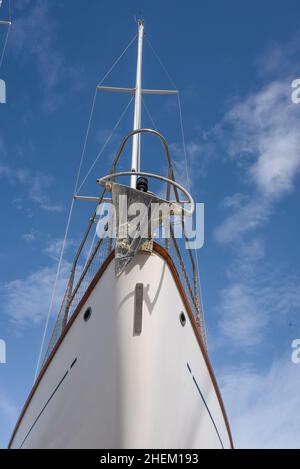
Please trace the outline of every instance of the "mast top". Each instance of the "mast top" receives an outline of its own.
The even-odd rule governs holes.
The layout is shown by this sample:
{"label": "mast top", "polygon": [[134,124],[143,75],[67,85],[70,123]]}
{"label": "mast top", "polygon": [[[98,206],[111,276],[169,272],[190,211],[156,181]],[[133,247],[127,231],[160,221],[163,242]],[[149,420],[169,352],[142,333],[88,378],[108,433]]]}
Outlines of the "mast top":
{"label": "mast top", "polygon": [[[135,95],[134,116],[133,127],[133,131],[139,130],[141,127],[141,120],[142,86],[142,56],[143,44],[144,26],[144,22],[141,18],[137,19],[138,31],[138,40],[137,59],[136,74]],[[141,145],[140,138],[140,134],[134,134],[133,139],[132,150],[132,154],[131,171],[136,172],[140,171],[140,149]],[[135,189],[137,180],[136,176],[131,176],[131,187]]]}
{"label": "mast top", "polygon": [[143,50],[144,28],[145,23],[143,17],[140,15],[139,17],[135,16],[135,22],[137,26],[137,50],[136,73],[135,87],[115,87],[98,85],[96,89],[106,91],[132,93],[134,96],[134,107],[133,130],[132,146],[131,165],[131,172],[132,173],[130,184],[131,188],[136,188],[137,179],[137,175],[133,174],[141,171],[141,133],[136,131],[142,130],[142,94],[156,94],[160,95],[169,94],[178,94],[178,90],[168,90],[144,89],[142,86],[142,66]]}
{"label": "mast top", "polygon": [[138,17],[135,16],[135,21],[139,27],[139,25],[144,25],[145,23],[144,18],[142,16]]}

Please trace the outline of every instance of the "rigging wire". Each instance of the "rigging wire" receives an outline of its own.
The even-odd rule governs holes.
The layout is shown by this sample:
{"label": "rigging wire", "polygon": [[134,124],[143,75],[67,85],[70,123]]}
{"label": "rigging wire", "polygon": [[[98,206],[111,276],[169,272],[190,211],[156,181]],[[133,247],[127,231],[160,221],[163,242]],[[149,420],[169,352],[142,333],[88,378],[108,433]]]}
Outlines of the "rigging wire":
{"label": "rigging wire", "polygon": [[[36,381],[40,366],[50,319],[56,292],[57,285],[59,277],[69,230],[73,212],[75,201],[74,197],[78,190],[78,186],[81,172],[88,139],[96,102],[97,92],[97,88],[96,88],[93,99],[83,146],[76,178],[76,180],[66,226],[58,263],[54,282],[52,290],[50,303],[46,318],[39,351],[34,378],[34,382]],[[137,33],[128,44],[106,73],[97,86],[100,86],[109,75],[123,56],[133,43],[137,37]],[[105,146],[108,144],[115,130],[124,116],[132,101],[133,97],[132,97],[122,114],[109,139],[105,142]],[[91,171],[105,148],[102,148],[92,166]],[[90,173],[89,171],[80,186],[79,191]],[[11,16],[10,4],[10,0],[9,1],[9,11]]]}
{"label": "rigging wire", "polygon": [[137,37],[137,34],[134,35],[134,36],[117,59],[115,61],[109,69],[108,71],[100,81],[97,86],[101,86],[105,80],[109,75],[121,59],[130,47],[133,44]]}
{"label": "rigging wire", "polygon": [[[74,194],[75,195],[80,189],[85,181],[81,183],[80,188],[78,189],[79,180],[81,172],[84,157],[89,134],[95,106],[98,89],[96,87],[92,104],[91,112],[90,115],[86,134],[80,161],[79,171],[77,176]],[[136,39],[137,35],[136,33],[121,53],[111,66],[108,71],[99,82],[96,86],[101,86],[105,80],[113,70],[130,47]]]}
{"label": "rigging wire", "polygon": [[[203,303],[202,287],[201,282],[199,263],[197,251],[195,249],[196,266],[198,282],[199,294],[200,307],[202,315],[202,331],[205,343],[207,348],[207,342],[206,337],[207,337],[205,325],[205,317]],[[187,151],[185,137],[183,123],[182,110],[181,101],[178,93],[178,103],[179,111],[180,125],[182,137],[182,141],[184,152],[186,164],[186,168],[188,180],[188,186],[190,192],[191,190],[191,183],[190,168],[188,164],[188,153]]]}
{"label": "rigging wire", "polygon": [[97,230],[95,230],[95,232],[93,236],[91,241],[90,248],[86,257],[86,260],[84,266],[82,270],[82,272],[85,272],[85,270],[89,261],[92,251],[97,234]]}
{"label": "rigging wire", "polygon": [[164,71],[169,80],[170,83],[174,88],[176,90],[178,89],[173,79],[165,66],[159,56],[148,37],[149,36],[145,34],[145,38],[153,53],[156,58]]}
{"label": "rigging wire", "polygon": [[[180,93],[178,92],[177,96],[179,115],[182,143],[185,161],[187,181],[189,191],[191,191],[191,184],[190,167],[187,148],[185,138],[184,128],[183,124],[182,107]],[[200,275],[200,271],[198,257],[197,253],[195,250],[196,266],[197,272],[199,293],[200,299],[200,304],[202,315],[202,324],[204,339],[206,343],[205,319],[203,303],[202,289]],[[174,89],[178,89],[173,79],[159,56],[148,37],[145,35],[147,42],[151,49],[154,55],[161,66]]]}
{"label": "rigging wire", "polygon": [[49,308],[47,314],[41,342],[34,378],[34,382],[36,381],[39,369],[43,351],[47,332],[51,313],[55,297],[57,284],[60,273],[63,257],[64,252],[68,234],[75,200],[73,197],[70,208],[64,237],[61,249],[60,254],[58,265],[52,290],[51,298]]}
{"label": "rigging wire", "polygon": [[95,106],[96,99],[97,93],[97,88],[96,88],[92,103],[87,129],[84,140],[83,148],[80,159],[80,163],[78,169],[71,203],[68,216],[65,232],[61,249],[53,286],[51,296],[49,307],[47,314],[44,328],[37,362],[35,371],[34,382],[36,381],[41,361],[45,343],[47,331],[55,297],[57,285],[59,277],[64,254],[66,244],[70,225],[72,217],[75,201],[74,195],[75,195],[78,185],[87,142]]}
{"label": "rigging wire", "polygon": [[142,103],[151,122],[153,126],[154,130],[158,131],[157,130],[157,127],[152,116],[148,107],[145,102],[145,101],[142,96]]}
{"label": "rigging wire", "polygon": [[120,124],[127,112],[134,98],[133,95],[123,110],[120,116],[112,130],[110,134],[104,143],[91,166],[88,171],[81,183],[76,192],[76,194],[80,191],[86,181],[96,164],[102,154],[112,138],[115,133],[116,130]]}
{"label": "rigging wire", "polygon": [[7,31],[5,37],[3,48],[0,58],[0,68],[2,66],[6,49],[7,48],[8,40],[12,24],[11,23],[12,16],[11,13],[11,0],[8,0],[8,19],[9,23],[7,29]]}
{"label": "rigging wire", "polygon": [[97,89],[96,87],[92,103],[91,111],[90,114],[86,133],[84,141],[83,148],[80,160],[79,168],[76,179],[74,191],[74,194],[78,193],[77,192],[82,166],[86,149],[88,139],[90,131],[91,124],[94,112],[96,102],[97,94]]}
{"label": "rigging wire", "polygon": [[[183,148],[185,161],[185,168],[187,181],[189,190],[191,190],[191,186],[190,173],[188,161],[188,155],[186,147],[184,132],[183,125],[182,113],[182,109],[180,95],[179,91],[178,91],[177,96],[178,109],[179,111],[180,126],[182,141]],[[162,61],[151,42],[147,35],[146,39],[152,51],[156,58],[166,75],[170,83],[175,90],[179,90],[174,81],[173,79]]]}

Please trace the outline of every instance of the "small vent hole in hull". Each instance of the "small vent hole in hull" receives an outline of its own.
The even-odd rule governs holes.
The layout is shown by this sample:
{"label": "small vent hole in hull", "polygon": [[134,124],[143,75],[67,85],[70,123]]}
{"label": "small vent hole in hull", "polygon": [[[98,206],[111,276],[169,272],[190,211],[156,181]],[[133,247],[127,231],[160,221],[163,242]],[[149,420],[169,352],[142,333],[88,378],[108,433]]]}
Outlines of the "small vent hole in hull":
{"label": "small vent hole in hull", "polygon": [[90,318],[92,314],[92,310],[91,307],[88,307],[86,311],[84,313],[83,318],[86,323]]}
{"label": "small vent hole in hull", "polygon": [[186,318],[184,313],[182,312],[181,311],[179,318],[180,318],[180,322],[183,327],[186,325]]}

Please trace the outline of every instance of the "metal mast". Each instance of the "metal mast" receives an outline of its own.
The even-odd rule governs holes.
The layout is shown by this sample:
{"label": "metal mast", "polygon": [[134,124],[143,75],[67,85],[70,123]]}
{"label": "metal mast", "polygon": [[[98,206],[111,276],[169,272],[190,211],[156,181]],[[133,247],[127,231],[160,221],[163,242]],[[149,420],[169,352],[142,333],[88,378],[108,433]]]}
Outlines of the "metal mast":
{"label": "metal mast", "polygon": [[[144,26],[144,22],[141,18],[137,20],[138,28],[138,39],[137,62],[136,75],[135,98],[134,119],[133,126],[133,130],[137,130],[141,128],[141,114],[142,92],[142,52],[143,46]],[[132,156],[131,171],[140,171],[140,133],[133,136],[132,152]],[[136,182],[137,176],[131,176],[131,187],[136,189]]]}
{"label": "metal mast", "polygon": [[[136,80],[135,87],[118,87],[98,85],[96,88],[101,91],[117,92],[134,94],[135,102],[134,112],[133,131],[140,130],[141,128],[141,119],[142,97],[143,94],[152,95],[177,95],[178,93],[177,89],[172,90],[150,89],[142,89],[142,56],[143,48],[144,26],[144,20],[138,18],[137,23],[138,28],[137,39],[138,42],[137,55]],[[133,135],[132,151],[131,172],[140,172],[140,151],[141,137],[139,132]],[[131,188],[136,188],[137,175],[131,175],[131,180],[130,182]]]}

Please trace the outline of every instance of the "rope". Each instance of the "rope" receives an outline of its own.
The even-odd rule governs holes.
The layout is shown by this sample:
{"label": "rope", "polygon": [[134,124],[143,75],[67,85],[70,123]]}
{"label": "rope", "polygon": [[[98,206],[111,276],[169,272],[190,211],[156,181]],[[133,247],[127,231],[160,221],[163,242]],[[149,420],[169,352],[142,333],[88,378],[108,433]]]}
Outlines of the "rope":
{"label": "rope", "polygon": [[[188,187],[189,191],[191,191],[190,165],[188,163],[188,153],[186,148],[186,144],[184,132],[182,113],[182,109],[180,95],[178,92],[177,96],[178,100],[178,104],[180,124],[182,142],[185,160],[186,171]],[[202,314],[202,330],[205,342],[207,347],[206,339],[205,322],[202,295],[202,290],[200,278],[200,273],[198,257],[197,252],[195,252],[196,262],[196,266],[198,281],[199,294],[200,306]],[[173,79],[163,63],[148,37],[149,36],[145,36],[148,43],[152,51],[165,73],[170,83],[174,88],[174,89],[178,89]]]}
{"label": "rope", "polygon": [[75,183],[74,194],[78,193],[77,192],[82,166],[85,153],[86,149],[87,142],[89,134],[95,106],[97,94],[97,89],[96,87],[93,99],[92,104],[91,110],[89,118],[88,125],[84,141],[83,148],[80,160],[79,169],[77,175],[76,181]]}
{"label": "rope", "polygon": [[101,86],[104,81],[112,71],[123,56],[137,38],[137,34],[135,34],[135,35],[131,40],[127,46],[125,48],[119,57],[117,58],[108,71],[101,80],[98,84],[97,86]]}
{"label": "rope", "polygon": [[[80,162],[79,170],[75,186],[74,194],[76,194],[78,190],[78,185],[84,157],[91,124],[94,112],[97,94],[97,89],[96,87],[91,110],[86,134]],[[100,81],[97,86],[99,86],[102,84],[112,71],[120,60],[136,39],[137,35],[135,33],[135,35],[128,44],[117,59],[115,61]],[[82,186],[83,182],[81,185]]]}
{"label": "rope", "polygon": [[152,44],[147,35],[145,35],[146,40],[148,43],[153,53],[164,71],[170,82],[170,83],[174,88],[176,90],[178,89],[173,79],[163,63],[158,54],[154,48]]}
{"label": "rope", "polygon": [[180,123],[180,127],[182,142],[183,149],[185,161],[185,166],[187,181],[189,191],[191,191],[191,185],[190,170],[188,160],[188,156],[186,146],[183,123],[182,112],[181,101],[179,92],[177,96],[178,100],[179,117]]}
{"label": "rope", "polygon": [[97,93],[97,89],[96,89],[93,100],[90,114],[86,133],[84,141],[82,153],[81,154],[79,167],[77,173],[76,180],[73,193],[72,201],[70,207],[63,241],[61,249],[53,287],[51,297],[49,308],[47,314],[44,328],[40,348],[34,378],[34,382],[36,381],[41,361],[46,338],[47,331],[55,297],[58,279],[59,277],[62,263],[65,247],[67,239],[72,216],[75,200],[74,196],[77,190],[80,175],[84,156],[88,137],[95,105],[96,97]]}
{"label": "rope", "polygon": [[87,255],[86,260],[86,261],[82,270],[85,271],[87,265],[92,252],[92,251],[97,234],[97,230],[95,230],[95,232],[92,238],[90,248]]}
{"label": "rope", "polygon": [[112,131],[108,137],[105,142],[88,171],[87,173],[76,192],[76,193],[80,192],[80,191],[96,164],[102,154],[110,141],[112,138],[117,128],[120,124],[127,112],[133,100],[133,95],[130,100],[126,106],[121,114]]}
{"label": "rope", "polygon": [[154,130],[158,131],[157,130],[157,127],[151,114],[149,109],[146,104],[142,96],[142,103],[145,108],[147,114],[153,126]]}
{"label": "rope", "polygon": [[[186,168],[188,187],[189,191],[191,191],[191,186],[190,167],[188,163],[188,153],[186,148],[186,144],[183,124],[182,111],[181,100],[178,92],[178,103],[180,123],[182,142],[184,153]],[[196,265],[197,277],[198,281],[199,295],[200,308],[202,316],[201,321],[202,322],[201,327],[205,345],[207,346],[206,334],[205,325],[205,320],[203,304],[202,293],[202,288],[201,284],[199,264],[198,255],[195,250]]]}
{"label": "rope", "polygon": [[[83,161],[85,153],[92,120],[94,112],[97,94],[97,88],[96,88],[93,99],[89,118],[82,151],[73,194],[63,241],[58,264],[53,287],[51,297],[49,308],[47,314],[44,328],[37,362],[34,379],[34,383],[36,381],[39,370],[47,333],[50,318],[56,292],[57,284],[60,273],[65,248],[72,216],[75,200],[74,196],[81,188],[102,153],[112,137],[115,130],[121,121],[133,99],[132,97],[130,101],[123,112],[120,119],[115,126],[112,133],[105,143],[103,148],[101,149],[88,173],[81,184],[79,190],[78,187]],[[135,35],[101,80],[98,86],[100,86],[112,71],[123,56],[135,40],[138,35]],[[4,55],[3,51],[0,63],[1,66]],[[6,40],[6,45],[7,43],[8,35],[7,33]],[[10,10],[10,2],[9,4],[9,12]]]}
{"label": "rope", "polygon": [[[11,29],[11,23],[8,26],[5,38],[3,49],[0,59],[0,68],[1,68],[3,61],[7,45],[10,31]],[[11,0],[9,0],[8,4],[9,18],[8,18],[10,22],[11,22]]]}
{"label": "rope", "polygon": [[8,39],[11,27],[11,23],[10,25],[9,23],[6,35],[3,49],[0,59],[0,68],[1,68],[3,61],[7,45],[8,41]]}
{"label": "rope", "polygon": [[52,291],[51,299],[49,307],[46,318],[42,339],[37,362],[34,379],[34,383],[36,381],[39,369],[43,351],[47,332],[50,317],[53,305],[56,292],[57,283],[59,276],[65,247],[67,238],[73,210],[75,200],[73,197],[69,213],[65,233],[61,250],[57,269],[54,283]]}

